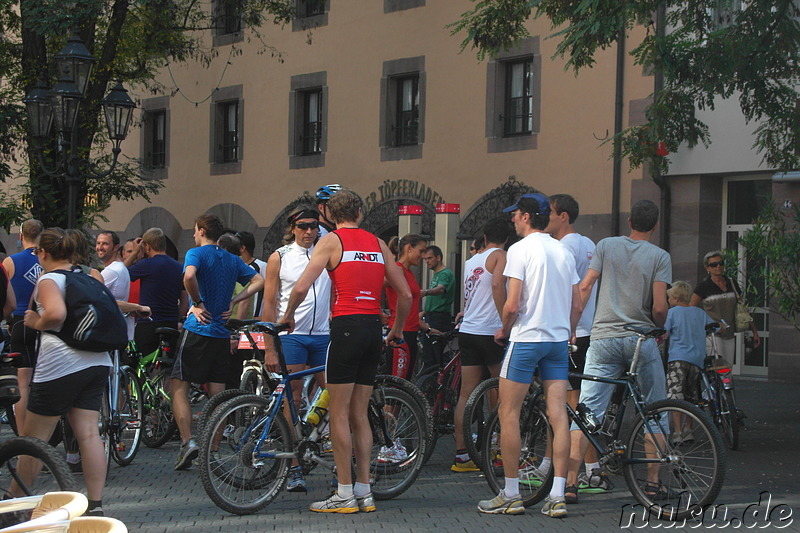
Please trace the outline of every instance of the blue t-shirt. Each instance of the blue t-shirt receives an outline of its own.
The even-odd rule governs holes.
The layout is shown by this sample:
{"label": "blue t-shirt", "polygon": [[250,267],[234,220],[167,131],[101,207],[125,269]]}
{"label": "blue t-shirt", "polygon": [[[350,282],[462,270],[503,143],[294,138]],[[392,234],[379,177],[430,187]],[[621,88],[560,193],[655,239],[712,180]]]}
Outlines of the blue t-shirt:
{"label": "blue t-shirt", "polygon": [[685,361],[703,368],[706,355],[705,325],[714,321],[703,309],[692,306],[676,306],[669,309],[667,319],[664,327],[669,334],[669,342],[668,361]]}
{"label": "blue t-shirt", "polygon": [[152,257],[140,260],[129,268],[130,277],[131,281],[141,280],[139,302],[151,308],[153,322],[177,322],[179,312],[179,300],[183,287],[183,267],[181,263],[164,254],[159,254]]}
{"label": "blue t-shirt", "polygon": [[229,253],[216,245],[206,245],[188,250],[186,255],[184,269],[189,266],[197,267],[197,279],[201,297],[205,307],[212,315],[212,321],[207,324],[199,324],[192,313],[189,313],[183,328],[203,336],[221,338],[228,338],[231,332],[224,326],[224,322],[221,317],[222,313],[228,310],[235,286],[238,282],[245,286],[256,273],[253,268],[244,263],[241,258]]}

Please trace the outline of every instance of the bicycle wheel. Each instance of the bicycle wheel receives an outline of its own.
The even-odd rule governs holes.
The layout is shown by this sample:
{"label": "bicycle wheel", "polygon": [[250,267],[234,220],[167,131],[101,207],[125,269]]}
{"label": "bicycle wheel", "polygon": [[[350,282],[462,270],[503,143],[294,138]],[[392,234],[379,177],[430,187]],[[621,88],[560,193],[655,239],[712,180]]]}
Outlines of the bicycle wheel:
{"label": "bicycle wheel", "polygon": [[[647,406],[643,417],[637,417],[627,436],[627,445],[623,461],[623,470],[626,482],[635,499],[653,515],[661,519],[680,520],[692,516],[714,502],[723,484],[726,468],[726,457],[722,438],[704,413],[692,404],[678,400],[661,400]],[[680,439],[663,437],[681,431]]]}
{"label": "bicycle wheel", "polygon": [[492,411],[496,409],[498,400],[497,395],[499,387],[499,378],[495,377],[482,381],[472,392],[466,403],[463,418],[463,435],[466,448],[471,460],[480,466],[480,444],[489,417]]}
{"label": "bicycle wheel", "polygon": [[172,412],[170,399],[162,391],[162,376],[158,376],[154,379],[146,381],[142,391],[143,407],[143,429],[141,437],[144,444],[151,448],[158,448],[170,440],[177,430],[177,425]]}
{"label": "bicycle wheel", "polygon": [[714,420],[718,427],[729,449],[733,450],[737,450],[739,446],[739,431],[740,429],[733,391],[724,389],[720,379],[718,377],[715,384],[718,399],[719,415]]}
{"label": "bicycle wheel", "polygon": [[134,373],[129,367],[124,367],[121,372],[119,387],[118,409],[119,421],[115,428],[114,443],[112,450],[112,456],[115,462],[121,466],[127,466],[132,462],[137,453],[141,443],[142,423],[141,415],[143,411],[143,406],[141,387]]}
{"label": "bicycle wheel", "polygon": [[[201,441],[200,460],[202,464],[200,471],[202,483],[206,492],[216,505],[227,512],[240,515],[255,513],[269,504],[281,490],[287,477],[291,461],[288,457],[278,458],[254,458],[254,450],[259,441],[271,407],[270,399],[255,395],[242,395],[227,401],[214,411],[206,424]],[[262,452],[291,452],[293,437],[283,414],[279,412],[268,429],[267,437],[260,442]]]}
{"label": "bicycle wheel", "polygon": [[198,433],[202,434],[203,431],[212,413],[220,406],[224,403],[233,398],[247,394],[243,389],[226,389],[210,398],[206,403],[198,416],[197,424],[198,426]]}
{"label": "bicycle wheel", "polygon": [[[542,500],[549,493],[554,477],[554,468],[550,467],[544,474],[537,469],[546,453],[548,439],[552,432],[543,407],[539,404],[538,395],[528,397],[522,407],[520,419],[519,489],[524,506],[528,507]],[[492,492],[497,495],[504,486],[503,458],[500,447],[501,424],[496,408],[489,416],[486,422],[480,443],[480,465]]]}
{"label": "bicycle wheel", "polygon": [[111,425],[111,415],[109,399],[109,391],[107,385],[102,395],[101,406],[98,416],[98,428],[101,442],[103,446],[106,461],[107,471],[110,471],[110,467],[112,454],[113,440]]}
{"label": "bicycle wheel", "polygon": [[248,394],[262,395],[263,380],[260,372],[253,368],[249,368],[242,375],[239,389]]}
{"label": "bicycle wheel", "polygon": [[394,498],[406,491],[416,479],[423,464],[427,442],[425,433],[426,429],[424,414],[412,396],[400,389],[384,388],[375,391],[369,405],[368,415],[373,434],[373,445],[370,464],[370,481],[375,498],[381,500]]}
{"label": "bicycle wheel", "polygon": [[401,390],[407,393],[415,399],[419,408],[423,411],[426,427],[425,433],[426,439],[426,450],[424,463],[426,463],[432,454],[435,441],[435,435],[432,429],[433,425],[432,409],[421,390],[408,380],[392,375],[381,374],[376,377],[375,387],[394,388]]}
{"label": "bicycle wheel", "polygon": [[[31,437],[11,437],[0,444],[0,485],[5,496],[13,496],[8,490],[14,480],[16,481],[23,494],[27,496],[43,494],[54,491],[79,491],[79,486],[63,456],[47,443],[39,439]],[[18,472],[19,461],[21,457],[33,458],[41,462],[46,470],[39,474],[35,479],[24,482]]]}

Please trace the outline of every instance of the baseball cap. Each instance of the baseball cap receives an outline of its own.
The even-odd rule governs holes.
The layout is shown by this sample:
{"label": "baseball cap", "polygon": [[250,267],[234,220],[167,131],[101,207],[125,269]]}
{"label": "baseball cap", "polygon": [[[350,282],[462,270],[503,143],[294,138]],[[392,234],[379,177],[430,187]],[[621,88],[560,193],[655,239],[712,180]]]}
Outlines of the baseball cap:
{"label": "baseball cap", "polygon": [[548,197],[540,193],[529,193],[521,196],[516,203],[504,209],[503,212],[507,213],[512,212],[518,209],[521,211],[534,215],[538,214],[545,215],[549,215],[550,211],[550,203]]}

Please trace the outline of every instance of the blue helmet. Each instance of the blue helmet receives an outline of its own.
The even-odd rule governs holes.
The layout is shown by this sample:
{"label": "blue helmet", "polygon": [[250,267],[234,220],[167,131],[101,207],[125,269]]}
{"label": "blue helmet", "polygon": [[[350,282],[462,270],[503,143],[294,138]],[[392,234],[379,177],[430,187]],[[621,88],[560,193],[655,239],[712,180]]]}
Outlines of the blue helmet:
{"label": "blue helmet", "polygon": [[343,187],[338,184],[331,184],[320,187],[316,192],[316,196],[319,201],[324,202],[329,200],[336,192],[340,191]]}

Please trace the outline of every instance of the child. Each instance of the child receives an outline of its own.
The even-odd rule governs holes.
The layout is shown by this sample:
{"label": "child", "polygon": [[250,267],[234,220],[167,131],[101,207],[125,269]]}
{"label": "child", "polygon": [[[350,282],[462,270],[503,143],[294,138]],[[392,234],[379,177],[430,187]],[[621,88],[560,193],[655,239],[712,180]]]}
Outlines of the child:
{"label": "child", "polygon": [[[706,354],[705,325],[714,321],[703,309],[688,305],[693,292],[690,285],[683,281],[678,281],[666,292],[670,306],[665,327],[670,340],[668,352],[667,377],[667,394],[669,398],[698,403],[697,393],[699,389],[700,373],[703,367]],[[680,420],[673,420],[675,430],[672,440],[677,443],[691,440],[691,428],[684,428],[684,432],[680,432]]]}

